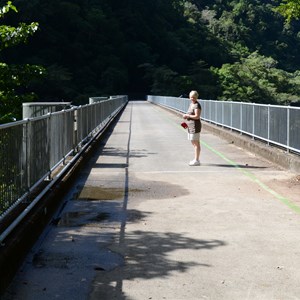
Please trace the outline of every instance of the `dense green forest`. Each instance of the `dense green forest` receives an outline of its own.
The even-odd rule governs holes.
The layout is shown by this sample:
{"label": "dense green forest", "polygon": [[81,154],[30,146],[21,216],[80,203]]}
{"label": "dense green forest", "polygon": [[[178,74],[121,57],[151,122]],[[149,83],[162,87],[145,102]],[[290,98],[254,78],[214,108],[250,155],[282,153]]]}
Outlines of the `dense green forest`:
{"label": "dense green forest", "polygon": [[[271,0],[143,0],[63,0],[14,0],[13,4],[19,12],[8,12],[0,19],[1,23],[15,27],[19,24],[38,24],[35,31],[26,38],[27,42],[0,48],[0,62],[14,66],[26,66],[23,83],[11,88],[14,92],[14,96],[25,101],[72,101],[74,105],[86,103],[89,97],[122,94],[127,94],[132,98],[140,98],[148,94],[176,96],[187,94],[190,89],[198,89],[201,99],[216,99],[275,104],[289,104],[300,99],[300,29],[300,22],[287,16],[283,17],[275,8],[279,6],[279,1]],[[9,93],[0,93],[1,106],[9,99]],[[0,89],[4,90],[4,79],[0,76]],[[6,5],[6,1],[0,1],[0,6]],[[15,111],[16,119],[20,116]]]}

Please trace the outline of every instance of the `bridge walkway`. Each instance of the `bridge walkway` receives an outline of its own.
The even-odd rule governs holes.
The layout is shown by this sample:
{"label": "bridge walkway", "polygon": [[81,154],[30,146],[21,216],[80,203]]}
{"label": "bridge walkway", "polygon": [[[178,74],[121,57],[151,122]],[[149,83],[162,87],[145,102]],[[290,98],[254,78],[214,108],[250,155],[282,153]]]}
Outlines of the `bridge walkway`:
{"label": "bridge walkway", "polygon": [[128,299],[132,300],[157,299],[300,299],[300,185],[298,176],[238,147],[208,131],[205,126],[201,136],[201,166],[191,167],[187,164],[193,157],[193,149],[180,125],[181,120],[178,116],[145,101],[131,101],[127,106],[116,123],[99,144],[93,156],[81,172],[63,201],[62,206],[28,256],[3,298],[4,300],[61,299]]}

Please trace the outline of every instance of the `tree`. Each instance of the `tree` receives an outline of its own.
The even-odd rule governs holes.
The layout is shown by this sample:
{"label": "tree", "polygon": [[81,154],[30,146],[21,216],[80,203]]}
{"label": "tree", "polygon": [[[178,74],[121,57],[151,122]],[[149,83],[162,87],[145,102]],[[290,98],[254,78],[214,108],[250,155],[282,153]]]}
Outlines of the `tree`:
{"label": "tree", "polygon": [[[190,67],[200,61],[205,61],[208,70],[211,65],[219,67],[227,60],[228,52],[215,35],[210,33],[204,24],[200,22],[201,14],[184,7],[184,0],[130,0],[126,1],[116,0],[89,1],[85,0],[53,0],[49,1],[39,0],[30,1],[14,0],[22,13],[14,15],[14,22],[22,21],[27,22],[33,19],[38,21],[41,27],[28,47],[19,48],[8,55],[11,62],[18,58],[19,63],[41,64],[47,68],[47,77],[44,82],[37,87],[40,98],[44,101],[57,101],[63,99],[78,104],[82,104],[92,95],[136,94],[144,95],[153,90],[158,90],[167,95],[171,88],[173,94],[177,95],[187,91],[181,91],[189,82],[188,76]],[[179,90],[175,91],[178,83],[169,82],[159,83],[160,78],[164,77],[168,73],[168,80],[177,80],[184,78]],[[156,71],[149,76],[149,69],[142,67],[148,64],[153,66]],[[59,70],[63,70],[67,76],[59,77]]]}
{"label": "tree", "polygon": [[[21,119],[22,113],[22,103],[32,101],[35,99],[35,95],[30,89],[30,85],[33,80],[40,77],[44,73],[44,68],[34,65],[10,65],[4,62],[0,62],[0,123],[6,123],[17,119]],[[15,46],[21,43],[26,43],[29,37],[38,29],[38,25],[35,21],[30,24],[20,23],[17,27],[5,25],[0,25],[0,54],[10,47]],[[11,10],[17,12],[16,8],[9,0],[7,4],[0,9],[0,19],[3,19],[5,15]]]}
{"label": "tree", "polygon": [[276,9],[276,11],[277,11],[283,15],[286,19],[288,23],[293,19],[299,19],[300,17],[300,0],[283,0],[280,4]]}
{"label": "tree", "polygon": [[[41,0],[26,1],[22,0],[13,0],[21,13],[12,15],[9,20],[16,24],[20,22],[30,23],[30,20],[38,20],[40,27],[30,45],[13,47],[5,57],[6,64],[39,64],[47,68],[47,78],[33,87],[42,101],[71,101],[75,104],[84,104],[91,95],[137,94],[158,93],[164,95],[181,95],[194,88],[200,89],[201,96],[209,98],[223,96],[228,87],[221,92],[218,83],[224,84],[221,71],[230,70],[230,74],[236,74],[239,66],[244,66],[249,55],[257,50],[261,57],[273,58],[279,64],[270,71],[278,70],[271,84],[284,83],[279,78],[287,78],[290,84],[290,74],[300,69],[300,57],[297,52],[300,47],[300,22],[285,23],[282,15],[274,11],[275,0],[230,0],[226,1],[216,0],[103,0],[99,1],[81,0],[53,0],[49,1]],[[240,96],[250,95],[249,101],[262,99],[262,101],[275,100],[271,87],[265,81],[255,82],[265,72],[259,72],[247,93]],[[293,93],[289,86],[284,84],[276,89],[281,90],[280,94],[292,92],[291,96],[297,94],[297,87]],[[244,79],[250,80],[255,70],[242,73]],[[267,94],[263,97],[257,96],[267,92],[263,87],[269,86]],[[213,73],[211,67],[217,68],[221,73]],[[235,77],[237,86],[241,77]],[[285,92],[280,87],[288,87]],[[219,81],[217,75],[222,77]],[[248,86],[246,82],[242,86]]]}
{"label": "tree", "polygon": [[288,104],[300,98],[299,72],[290,73],[277,68],[277,61],[270,57],[266,57],[261,55],[256,51],[240,61],[233,64],[225,64],[219,69],[214,68],[213,71],[218,75],[222,89],[222,94],[221,99],[226,100],[271,104],[273,103]]}

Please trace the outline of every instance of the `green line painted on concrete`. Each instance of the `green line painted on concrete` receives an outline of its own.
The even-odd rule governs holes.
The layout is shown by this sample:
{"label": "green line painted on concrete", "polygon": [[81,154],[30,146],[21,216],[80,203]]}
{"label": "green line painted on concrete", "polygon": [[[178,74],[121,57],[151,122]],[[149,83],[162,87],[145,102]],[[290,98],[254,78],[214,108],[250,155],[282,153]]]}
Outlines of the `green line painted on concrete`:
{"label": "green line painted on concrete", "polygon": [[300,214],[300,207],[295,204],[292,202],[287,198],[282,196],[263,183],[253,174],[247,171],[240,167],[239,166],[238,164],[233,161],[229,159],[223,154],[207,144],[206,142],[202,141],[201,140],[201,144],[202,144],[208,149],[220,157],[240,171],[249,178],[256,183],[262,188],[274,196],[279,200],[286,205],[291,209],[296,212]]}

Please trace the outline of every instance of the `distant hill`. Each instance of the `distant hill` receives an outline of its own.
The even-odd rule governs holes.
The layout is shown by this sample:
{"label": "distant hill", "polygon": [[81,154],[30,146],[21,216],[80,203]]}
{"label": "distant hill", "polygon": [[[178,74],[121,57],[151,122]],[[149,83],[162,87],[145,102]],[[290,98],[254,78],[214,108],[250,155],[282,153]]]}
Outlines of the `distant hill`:
{"label": "distant hill", "polygon": [[165,0],[133,0],[129,1],[113,0],[92,1],[82,0],[63,1],[57,0],[45,1],[39,0],[31,1],[13,0],[19,12],[4,21],[12,23],[39,21],[40,30],[32,37],[27,45],[19,46],[2,53],[3,59],[8,62],[38,64],[46,67],[48,75],[43,81],[33,82],[32,84],[41,101],[72,101],[76,104],[85,103],[90,96],[100,96],[118,94],[155,94],[179,96],[194,88],[198,90],[202,98],[287,104],[298,99],[300,94],[299,83],[300,57],[297,52],[300,46],[299,22],[293,22],[287,25],[283,17],[273,11],[276,1],[241,0],[224,1],[212,0],[187,1]]}

